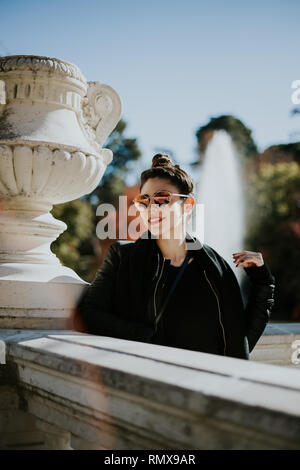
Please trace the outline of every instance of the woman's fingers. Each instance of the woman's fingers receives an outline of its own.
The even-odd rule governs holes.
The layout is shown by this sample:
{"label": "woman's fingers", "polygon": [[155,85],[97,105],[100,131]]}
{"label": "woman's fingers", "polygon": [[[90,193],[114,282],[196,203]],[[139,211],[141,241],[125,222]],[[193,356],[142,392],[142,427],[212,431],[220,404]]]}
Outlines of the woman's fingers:
{"label": "woman's fingers", "polygon": [[248,251],[245,250],[241,252],[237,252],[232,254],[234,258],[235,257],[243,255],[253,255],[257,254],[256,252]]}
{"label": "woman's fingers", "polygon": [[256,266],[260,266],[264,264],[263,258],[261,253],[259,252],[253,252],[244,250],[243,252],[235,253],[233,253],[233,262],[236,263],[236,267],[238,267],[242,265],[246,267]]}
{"label": "woman's fingers", "polygon": [[261,255],[261,253],[260,252],[256,252],[243,250],[243,251],[240,252],[236,252],[231,255],[235,256],[244,254],[253,255]]}
{"label": "woman's fingers", "polygon": [[236,264],[237,267],[239,265],[248,259],[248,261],[251,261],[250,257],[247,257],[247,255],[243,255],[239,257],[234,261]]}

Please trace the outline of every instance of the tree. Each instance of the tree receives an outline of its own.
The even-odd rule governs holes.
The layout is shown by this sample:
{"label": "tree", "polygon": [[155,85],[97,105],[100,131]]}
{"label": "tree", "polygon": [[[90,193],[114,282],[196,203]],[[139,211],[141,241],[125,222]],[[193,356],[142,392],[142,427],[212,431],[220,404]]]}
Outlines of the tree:
{"label": "tree", "polygon": [[267,148],[260,156],[260,160],[263,160],[267,162],[276,163],[280,161],[297,161],[300,165],[300,142],[293,142],[293,143],[273,145]]}
{"label": "tree", "polygon": [[274,309],[272,315],[272,320],[300,320],[299,260],[300,256],[300,165],[296,162],[279,162],[274,164],[270,163],[262,163],[256,173],[252,174],[249,180],[248,192],[246,235],[245,243],[250,250],[263,252],[264,256],[267,261],[276,280]]}
{"label": "tree", "polygon": [[128,138],[123,135],[127,125],[124,120],[120,120],[113,132],[112,132],[104,145],[105,148],[109,148],[113,151],[114,157],[112,161],[108,166],[99,186],[90,194],[85,196],[84,198],[89,200],[94,208],[98,205],[99,201],[103,202],[110,203],[117,207],[118,203],[118,197],[124,192],[126,185],[125,179],[128,172],[132,169],[131,164],[140,158],[141,154],[136,138]]}
{"label": "tree", "polygon": [[91,256],[93,253],[88,250],[83,251],[83,244],[92,236],[94,228],[93,219],[94,221],[94,214],[91,206],[88,201],[78,199],[65,203],[55,205],[51,212],[54,217],[66,223],[68,227],[51,245],[51,249],[56,255],[64,266],[71,268],[81,277],[86,278],[89,272],[91,261]]}
{"label": "tree", "polygon": [[245,126],[240,120],[231,115],[223,115],[211,118],[208,124],[202,126],[196,131],[196,135],[198,142],[198,147],[200,155],[205,151],[207,145],[215,130],[224,130],[228,132],[236,146],[237,150],[242,156],[249,157],[253,157],[257,155],[257,147],[251,135],[252,131]]}

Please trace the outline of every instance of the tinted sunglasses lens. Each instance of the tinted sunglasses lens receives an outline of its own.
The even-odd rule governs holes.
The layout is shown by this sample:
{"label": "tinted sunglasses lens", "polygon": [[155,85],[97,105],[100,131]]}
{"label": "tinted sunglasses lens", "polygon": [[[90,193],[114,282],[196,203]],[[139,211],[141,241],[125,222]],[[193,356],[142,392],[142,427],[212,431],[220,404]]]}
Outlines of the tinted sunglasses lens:
{"label": "tinted sunglasses lens", "polygon": [[169,203],[171,199],[171,195],[169,193],[165,192],[160,192],[155,195],[154,200],[155,204],[160,205],[158,206],[170,204]]}
{"label": "tinted sunglasses lens", "polygon": [[149,199],[141,196],[137,196],[134,200],[134,203],[137,209],[146,209],[149,205]]}

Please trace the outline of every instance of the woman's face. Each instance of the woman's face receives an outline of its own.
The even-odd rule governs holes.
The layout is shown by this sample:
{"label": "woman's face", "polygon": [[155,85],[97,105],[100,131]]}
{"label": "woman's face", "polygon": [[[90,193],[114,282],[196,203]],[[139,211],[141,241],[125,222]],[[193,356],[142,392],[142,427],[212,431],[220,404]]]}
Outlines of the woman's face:
{"label": "woman's face", "polygon": [[192,209],[194,201],[195,200],[191,197],[184,199],[179,196],[172,196],[169,204],[160,206],[154,203],[152,196],[158,191],[168,190],[172,193],[180,193],[177,187],[164,179],[156,177],[148,179],[142,187],[141,190],[141,194],[150,196],[150,203],[147,209],[140,210],[140,215],[145,225],[153,235],[165,238],[172,238],[181,237],[182,233],[185,233],[186,224],[186,220]]}

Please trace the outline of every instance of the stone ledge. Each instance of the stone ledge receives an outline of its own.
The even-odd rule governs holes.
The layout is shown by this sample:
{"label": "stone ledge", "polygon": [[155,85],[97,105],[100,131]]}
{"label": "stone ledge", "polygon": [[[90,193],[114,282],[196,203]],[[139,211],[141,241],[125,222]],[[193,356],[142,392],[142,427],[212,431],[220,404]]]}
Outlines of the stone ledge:
{"label": "stone ledge", "polygon": [[79,333],[72,331],[41,331],[1,330],[0,338],[6,343],[6,358],[8,363],[16,366],[16,382],[30,413],[36,417],[70,434],[72,445],[80,445],[89,440],[91,448],[125,449],[144,448],[194,449],[198,448],[247,449],[299,449],[300,417],[300,376],[297,371],[289,368],[174,348]]}

